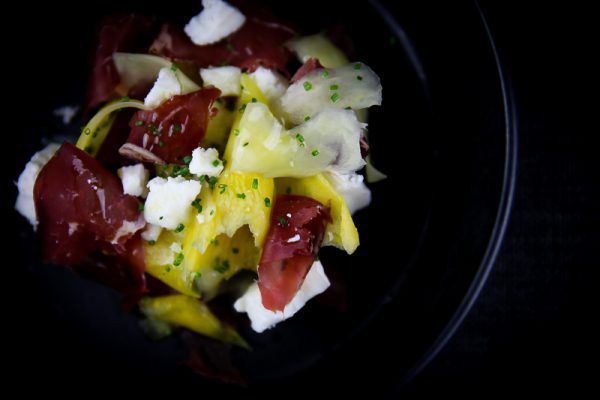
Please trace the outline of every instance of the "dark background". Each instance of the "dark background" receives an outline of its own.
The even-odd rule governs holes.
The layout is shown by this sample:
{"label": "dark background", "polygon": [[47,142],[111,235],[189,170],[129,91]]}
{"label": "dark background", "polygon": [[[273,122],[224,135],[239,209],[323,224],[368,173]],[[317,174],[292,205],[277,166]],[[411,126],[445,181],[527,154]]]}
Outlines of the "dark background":
{"label": "dark background", "polygon": [[[574,4],[566,5],[481,1],[482,8],[487,18],[503,62],[510,74],[518,107],[519,131],[518,179],[511,220],[500,255],[482,294],[463,324],[437,358],[412,382],[397,389],[398,395],[475,394],[482,390],[494,394],[582,394],[591,387],[596,369],[593,323],[599,314],[592,304],[595,283],[590,274],[600,265],[595,250],[599,242],[600,169],[597,160],[597,147],[592,145],[591,137],[597,134],[597,124],[586,124],[586,117],[594,114],[586,93],[596,96],[590,85],[586,53],[596,52],[597,45],[587,48],[584,40],[589,37],[587,16],[590,12]],[[5,364],[14,374],[7,375],[11,380],[25,378],[32,382],[21,389],[38,389],[34,383],[44,384],[49,369],[60,366],[60,360],[40,360],[23,350],[24,343],[5,340]],[[35,32],[35,28],[21,23],[18,28],[7,29],[3,34],[13,45],[35,51],[36,46],[47,48],[67,45],[46,40],[48,32]],[[31,289],[19,287],[19,282],[4,282],[4,286],[18,287],[18,290],[4,290],[7,313],[2,330],[13,338],[22,334],[13,316],[18,314],[19,295]],[[62,340],[54,336],[54,320],[39,320],[39,329],[35,335],[27,334],[27,339],[47,341],[48,347]],[[15,85],[5,86],[19,90],[18,68],[18,60],[7,60],[5,55],[4,78]],[[43,69],[40,74],[39,93],[31,93],[32,97],[70,99],[71,93],[44,93],[43,76]],[[74,384],[67,376],[58,382],[54,372],[52,390],[70,391]],[[17,20],[26,21],[28,7],[23,4],[14,11]],[[10,113],[4,117],[10,122],[28,123],[19,119],[20,113]],[[74,36],[75,41],[86,41],[90,38]],[[13,199],[4,199],[7,205],[10,210]],[[15,264],[6,261],[5,268]],[[61,62],[50,58],[46,62]],[[29,318],[21,315],[17,321]]]}
{"label": "dark background", "polygon": [[592,37],[586,10],[573,3],[554,2],[500,2],[482,1],[481,5],[487,18],[502,59],[511,75],[519,117],[518,177],[512,215],[500,255],[481,296],[453,338],[429,367],[403,390],[413,394],[477,394],[581,395],[589,392],[597,376],[595,320],[598,312],[593,303],[597,281],[590,277],[599,264],[598,249],[600,218],[600,172],[596,147],[592,140],[598,125],[587,121],[593,113],[587,93],[590,87],[587,40]]}

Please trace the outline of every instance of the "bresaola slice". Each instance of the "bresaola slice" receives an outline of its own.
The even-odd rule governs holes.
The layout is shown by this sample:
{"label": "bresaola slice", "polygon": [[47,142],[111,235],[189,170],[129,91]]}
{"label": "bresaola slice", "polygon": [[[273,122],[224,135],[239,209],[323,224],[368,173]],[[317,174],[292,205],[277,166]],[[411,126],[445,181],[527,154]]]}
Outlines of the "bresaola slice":
{"label": "bresaola slice", "polygon": [[[44,259],[50,262],[71,266],[81,264],[89,254],[100,249],[122,255],[127,255],[131,250],[131,245],[127,242],[146,224],[139,210],[139,202],[135,197],[124,195],[120,181],[97,161],[81,150],[68,143],[64,143],[53,157],[40,172],[34,187],[34,196],[39,223],[39,230],[42,241]],[[140,269],[140,260],[137,256],[133,265],[136,271]]]}
{"label": "bresaola slice", "polygon": [[320,248],[327,223],[331,221],[328,209],[320,203],[308,197],[291,195],[281,195],[276,198],[275,204],[271,217],[271,226],[266,238],[261,259],[258,268],[258,284],[261,294],[263,306],[272,311],[282,311],[292,299],[301,286]]}
{"label": "bresaola slice", "polygon": [[286,66],[292,54],[283,44],[294,35],[294,31],[283,24],[256,17],[248,17],[243,26],[228,38],[214,44],[202,46],[195,45],[179,26],[167,23],[163,25],[158,36],[150,48],[150,52],[170,59],[175,62],[192,64],[197,68],[222,65],[234,65],[251,72],[260,66],[286,72]]}
{"label": "bresaola slice", "polygon": [[[208,87],[186,95],[174,96],[155,109],[147,111],[143,110],[136,112],[131,119],[129,124],[131,129],[127,142],[119,151],[124,156],[145,162],[151,161],[158,164],[165,163],[181,163],[181,158],[190,155],[199,145],[206,133],[208,122],[211,116],[213,102],[220,96],[220,91],[213,87]],[[149,152],[157,158],[149,157]],[[131,149],[138,149],[137,153]]]}
{"label": "bresaola slice", "polygon": [[317,58],[310,58],[298,69],[291,79],[291,83],[294,83],[302,78],[314,70],[319,69],[323,69],[323,67]]}
{"label": "bresaola slice", "polygon": [[146,47],[154,30],[155,22],[144,16],[136,14],[119,14],[106,17],[98,24],[96,43],[92,69],[89,81],[85,106],[86,113],[91,109],[110,99],[119,83],[120,78],[113,61],[113,53],[126,51],[133,52],[140,51]]}

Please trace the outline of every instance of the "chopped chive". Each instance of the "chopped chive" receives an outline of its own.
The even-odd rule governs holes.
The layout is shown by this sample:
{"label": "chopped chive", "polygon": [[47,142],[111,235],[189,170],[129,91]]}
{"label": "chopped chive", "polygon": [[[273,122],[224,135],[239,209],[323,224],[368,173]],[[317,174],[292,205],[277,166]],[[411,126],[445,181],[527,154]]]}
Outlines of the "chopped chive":
{"label": "chopped chive", "polygon": [[215,168],[216,167],[220,164],[220,160],[216,159],[212,162],[212,164]]}
{"label": "chopped chive", "polygon": [[287,226],[288,226],[289,222],[284,218],[282,217],[278,217],[277,219],[280,225],[284,227]]}
{"label": "chopped chive", "polygon": [[164,216],[160,216],[159,219],[159,220],[163,220]]}
{"label": "chopped chive", "polygon": [[161,148],[165,146],[165,142],[161,140],[159,142],[159,147],[161,147]]}
{"label": "chopped chive", "polygon": [[175,124],[171,127],[173,127],[173,131],[176,132],[181,132],[182,130],[182,125],[180,124]]}
{"label": "chopped chive", "polygon": [[243,145],[243,147],[246,147],[249,143],[250,142],[245,142]]}
{"label": "chopped chive", "polygon": [[156,244],[156,241],[155,240],[151,240],[147,242],[150,246],[152,246]]}
{"label": "chopped chive", "polygon": [[356,76],[356,79],[360,81],[364,80],[362,79],[364,78],[360,75]]}
{"label": "chopped chive", "polygon": [[333,103],[337,103],[335,102],[339,101],[340,97],[338,93],[336,92],[337,93],[333,93],[330,98]]}
{"label": "chopped chive", "polygon": [[240,130],[236,128],[236,129],[233,130],[233,132],[235,136],[239,136],[240,132]]}
{"label": "chopped chive", "polygon": [[141,201],[138,205],[138,211],[144,211],[144,203],[141,203]]}
{"label": "chopped chive", "polygon": [[358,62],[356,63],[355,63],[353,67],[354,67],[355,70],[360,70],[362,66],[362,64]]}
{"label": "chopped chive", "polygon": [[171,270],[170,266],[166,266],[165,270],[167,271],[165,272],[170,272]]}
{"label": "chopped chive", "polygon": [[207,175],[201,175],[199,178],[199,182],[201,182],[201,183],[207,180]]}
{"label": "chopped chive", "polygon": [[192,160],[193,157],[190,155],[183,157],[182,161],[186,164],[189,164]]}
{"label": "chopped chive", "polygon": [[215,246],[218,246],[219,244],[219,240],[215,238],[211,240],[210,243],[211,244]]}
{"label": "chopped chive", "polygon": [[127,96],[123,96],[120,101],[123,102],[129,102],[130,100],[131,99]]}
{"label": "chopped chive", "polygon": [[173,265],[176,266],[180,266],[183,261],[184,257],[183,253],[177,253],[174,258]]}
{"label": "chopped chive", "polygon": [[174,72],[178,70],[179,68],[177,64],[176,63],[172,63],[170,67],[171,71],[175,71]]}
{"label": "chopped chive", "polygon": [[243,113],[245,110],[247,106],[247,104],[245,103],[241,105],[238,111],[241,113]]}
{"label": "chopped chive", "polygon": [[251,100],[252,103],[256,103],[257,101],[257,100],[254,96]]}
{"label": "chopped chive", "polygon": [[196,207],[197,212],[200,213],[202,212],[202,205],[200,204],[201,200],[202,199],[195,199],[191,204],[195,209]]}
{"label": "chopped chive", "polygon": [[184,176],[189,174],[189,168],[185,167],[181,167],[173,174],[176,176]]}
{"label": "chopped chive", "polygon": [[233,249],[232,247],[232,253],[234,254],[238,254],[240,252],[239,248],[234,247]]}
{"label": "chopped chive", "polygon": [[343,109],[347,110],[351,110],[353,109],[349,106],[348,106]]}
{"label": "chopped chive", "polygon": [[320,154],[318,149],[314,149],[316,150],[313,150],[311,154],[313,154],[311,155],[315,157],[318,156]]}
{"label": "chopped chive", "polygon": [[308,121],[312,118],[310,116],[306,116],[304,119],[304,121]]}
{"label": "chopped chive", "polygon": [[310,81],[305,81],[303,85],[303,86],[305,90],[306,91],[310,91],[312,89],[312,85]]}
{"label": "chopped chive", "polygon": [[258,189],[258,179],[256,178],[254,178],[252,182],[252,188],[254,189]]}
{"label": "chopped chive", "polygon": [[201,278],[202,274],[199,272],[195,272],[191,275],[193,276],[193,280],[199,280]]}
{"label": "chopped chive", "polygon": [[228,260],[224,260],[222,263],[218,257],[217,256],[215,266],[212,268],[216,271],[222,274],[226,272],[230,268],[230,264]]}
{"label": "chopped chive", "polygon": [[264,199],[264,203],[266,208],[270,208],[271,204],[271,202],[270,198],[266,197]]}
{"label": "chopped chive", "polygon": [[184,224],[180,223],[175,229],[174,231],[177,232],[182,232],[185,228]]}
{"label": "chopped chive", "polygon": [[326,69],[324,69],[321,74],[322,77],[328,77],[329,75],[329,71]]}
{"label": "chopped chive", "polygon": [[330,85],[329,89],[333,91],[338,90],[339,86],[335,84],[334,85]]}
{"label": "chopped chive", "polygon": [[209,187],[213,190],[217,182],[217,177],[213,176],[212,176],[208,179]]}
{"label": "chopped chive", "polygon": [[91,154],[93,152],[93,148],[92,146],[88,146],[86,147],[85,147],[84,151],[88,153],[89,154]]}
{"label": "chopped chive", "polygon": [[246,197],[247,196],[243,193],[238,193],[237,192],[236,197],[240,199],[245,199]]}
{"label": "chopped chive", "polygon": [[215,210],[213,208],[210,212],[211,217],[213,215],[214,215]]}
{"label": "chopped chive", "polygon": [[288,186],[286,189],[286,194],[291,194],[292,192],[292,188]]}
{"label": "chopped chive", "polygon": [[301,147],[304,147],[305,145],[304,143],[305,141],[304,137],[299,133],[297,133],[295,137]]}
{"label": "chopped chive", "polygon": [[219,184],[218,187],[219,188],[221,189],[219,193],[222,194],[225,192],[228,186],[227,184]]}
{"label": "chopped chive", "polygon": [[135,126],[142,126],[144,125],[144,121],[140,120],[139,120],[135,122]]}

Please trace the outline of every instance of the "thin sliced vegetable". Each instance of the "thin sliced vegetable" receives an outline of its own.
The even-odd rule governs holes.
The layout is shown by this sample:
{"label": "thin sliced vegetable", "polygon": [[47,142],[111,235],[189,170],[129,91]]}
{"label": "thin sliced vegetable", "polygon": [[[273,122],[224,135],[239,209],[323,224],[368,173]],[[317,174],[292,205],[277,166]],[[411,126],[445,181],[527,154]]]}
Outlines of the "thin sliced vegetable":
{"label": "thin sliced vegetable", "polygon": [[334,68],[339,67],[348,63],[348,60],[344,53],[338,48],[323,34],[316,34],[314,35],[301,37],[293,39],[286,43],[287,48],[291,49],[303,64],[311,58],[316,58],[325,68]]}
{"label": "thin sliced vegetable", "polygon": [[352,111],[329,108],[324,110],[295,128],[287,130],[279,123],[263,103],[248,104],[239,125],[239,135],[233,143],[231,169],[236,171],[257,173],[267,177],[298,177],[309,176],[330,170],[342,173],[354,172],[364,165],[360,150],[360,137],[365,124],[359,122]]}
{"label": "thin sliced vegetable", "polygon": [[278,107],[281,114],[287,122],[294,125],[302,123],[307,116],[311,118],[320,111],[326,108],[361,110],[374,105],[380,105],[382,98],[382,88],[378,76],[367,66],[361,63],[353,63],[338,68],[316,69],[308,73],[289,87],[278,103]]}
{"label": "thin sliced vegetable", "polygon": [[161,68],[172,68],[181,86],[181,94],[187,94],[198,90],[201,88],[182,72],[177,66],[167,59],[158,56],[146,54],[126,53],[120,53],[118,52],[113,55],[113,60],[120,77],[122,85],[129,89],[140,84],[147,84],[155,81]]}
{"label": "thin sliced vegetable", "polygon": [[147,298],[141,301],[140,308],[143,313],[150,318],[168,323],[176,326],[183,327],[215,339],[249,349],[250,347],[246,341],[231,327],[220,321],[210,310],[205,304],[198,300],[184,295],[169,295],[151,298]]}
{"label": "thin sliced vegetable", "polygon": [[76,144],[78,148],[85,151],[93,157],[97,154],[112,126],[116,117],[116,111],[126,108],[134,108],[144,110],[148,109],[143,102],[128,99],[116,100],[108,104],[99,110],[83,129],[81,134]]}
{"label": "thin sliced vegetable", "polygon": [[354,223],[350,212],[342,196],[338,193],[324,176],[320,174],[313,176],[299,179],[289,178],[284,178],[276,179],[276,190],[279,195],[284,193],[304,196],[312,198],[329,207],[332,221],[327,227],[325,233],[323,242],[323,246],[330,245],[345,250],[348,254],[352,254],[359,245],[359,237],[357,229]]}

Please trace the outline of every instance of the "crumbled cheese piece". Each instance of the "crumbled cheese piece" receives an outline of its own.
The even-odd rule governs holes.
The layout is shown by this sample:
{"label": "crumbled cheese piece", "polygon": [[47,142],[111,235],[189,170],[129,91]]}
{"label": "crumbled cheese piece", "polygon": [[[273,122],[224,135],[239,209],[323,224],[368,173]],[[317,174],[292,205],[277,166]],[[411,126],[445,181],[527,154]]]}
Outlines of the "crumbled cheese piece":
{"label": "crumbled cheese piece", "polygon": [[144,208],[144,216],[147,222],[160,226],[164,228],[173,230],[181,223],[185,223],[187,220],[192,207],[191,203],[200,192],[201,188],[200,182],[193,180],[187,180],[181,177],[173,178],[169,177],[166,179],[160,177],[156,177],[149,181],[147,185],[150,190]]}
{"label": "crumbled cheese piece", "polygon": [[173,242],[170,247],[170,250],[174,252],[175,253],[181,253],[182,251],[182,249],[181,244],[177,243],[178,242]]}
{"label": "crumbled cheese piece", "polygon": [[15,209],[29,221],[35,230],[38,224],[35,207],[33,193],[35,182],[40,171],[47,162],[51,159],[61,145],[55,143],[51,143],[43,149],[33,155],[18,178],[17,186],[19,193],[15,205]]}
{"label": "crumbled cheese piece", "polygon": [[344,199],[349,209],[351,214],[368,206],[371,202],[371,193],[368,187],[365,185],[363,176],[355,173],[347,174],[340,174],[333,172],[324,174],[326,178]]}
{"label": "crumbled cheese piece", "polygon": [[250,74],[250,76],[254,81],[270,103],[274,103],[278,99],[284,94],[288,87],[288,81],[280,74],[270,69],[262,67],[260,67]]}
{"label": "crumbled cheese piece", "polygon": [[154,108],[159,106],[164,102],[174,96],[182,94],[182,87],[175,73],[168,67],[164,67],[160,69],[158,77],[150,91],[145,98],[144,102],[147,107]]}
{"label": "crumbled cheese piece", "polygon": [[189,165],[189,169],[190,173],[200,176],[204,175],[213,176],[219,176],[224,169],[223,162],[219,159],[219,155],[217,150],[213,148],[205,149],[200,147],[192,151],[192,159]]}
{"label": "crumbled cheese piece", "polygon": [[310,299],[323,292],[331,285],[325,273],[322,265],[319,261],[315,261],[311,267],[301,287],[289,304],[286,305],[283,311],[274,312],[265,308],[262,304],[261,295],[257,283],[253,283],[247,290],[244,295],[237,300],[234,304],[234,308],[239,312],[246,312],[251,321],[251,325],[254,330],[259,333],[270,328],[276,324],[291,317],[299,311],[306,303]]}
{"label": "crumbled cheese piece", "polygon": [[147,187],[146,187],[149,177],[149,171],[145,169],[143,164],[140,163],[135,165],[122,167],[118,170],[118,174],[121,179],[124,193],[133,196],[147,196]]}
{"label": "crumbled cheese piece", "polygon": [[66,105],[65,106],[58,108],[53,111],[53,115],[58,116],[56,117],[61,117],[63,124],[66,125],[70,124],[73,119],[78,112],[80,107],[76,106],[72,106]]}
{"label": "crumbled cheese piece", "polygon": [[157,241],[161,233],[163,228],[161,226],[149,223],[147,223],[146,226],[145,230],[143,231],[141,235],[144,240],[149,241]]}
{"label": "crumbled cheese piece", "polygon": [[200,13],[192,18],[184,28],[185,33],[189,36],[193,43],[200,46],[215,43],[235,32],[243,25],[246,19],[244,15],[236,8],[221,0],[203,0],[202,4],[204,8]]}
{"label": "crumbled cheese piece", "polygon": [[220,67],[204,68],[200,69],[200,74],[203,81],[203,86],[213,85],[221,91],[221,96],[239,96],[241,89],[240,83],[241,73],[241,69],[234,66],[224,66]]}

